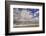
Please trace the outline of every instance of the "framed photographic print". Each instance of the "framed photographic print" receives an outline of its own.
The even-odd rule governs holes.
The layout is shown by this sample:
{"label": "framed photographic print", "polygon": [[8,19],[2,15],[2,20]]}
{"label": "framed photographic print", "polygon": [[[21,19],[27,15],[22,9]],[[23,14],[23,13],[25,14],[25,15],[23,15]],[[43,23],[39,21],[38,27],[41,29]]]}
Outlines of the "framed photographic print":
{"label": "framed photographic print", "polygon": [[5,29],[6,35],[10,35],[23,34],[29,34],[40,33],[44,33],[45,31],[45,16],[44,18],[45,14],[45,4],[44,3],[36,2],[26,2],[14,1],[5,1],[5,27],[6,31]]}

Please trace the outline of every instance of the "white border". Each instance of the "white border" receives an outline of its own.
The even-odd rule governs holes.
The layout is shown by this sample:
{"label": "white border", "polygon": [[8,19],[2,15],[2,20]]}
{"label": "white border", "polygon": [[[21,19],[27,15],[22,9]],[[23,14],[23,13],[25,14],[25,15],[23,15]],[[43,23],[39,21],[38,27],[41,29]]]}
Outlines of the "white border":
{"label": "white border", "polygon": [[[43,30],[42,27],[43,27],[42,24],[42,6],[36,6],[28,5],[30,6],[24,5],[26,6],[22,5],[10,5],[10,32],[19,32],[30,31],[39,31]],[[13,28],[13,8],[38,8],[39,10],[39,27],[33,27],[21,28]]]}

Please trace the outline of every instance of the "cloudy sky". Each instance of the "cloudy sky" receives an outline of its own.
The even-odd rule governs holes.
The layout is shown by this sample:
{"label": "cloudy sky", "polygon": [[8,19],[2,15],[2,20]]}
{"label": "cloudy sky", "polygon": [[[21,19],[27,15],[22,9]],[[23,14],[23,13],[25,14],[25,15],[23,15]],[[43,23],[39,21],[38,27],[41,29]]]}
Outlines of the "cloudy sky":
{"label": "cloudy sky", "polygon": [[29,21],[27,20],[32,21],[38,21],[39,19],[39,9],[34,9],[30,8],[32,9],[26,8],[14,8],[13,15],[14,13],[14,18],[17,20],[22,20],[25,21],[23,20]]}

